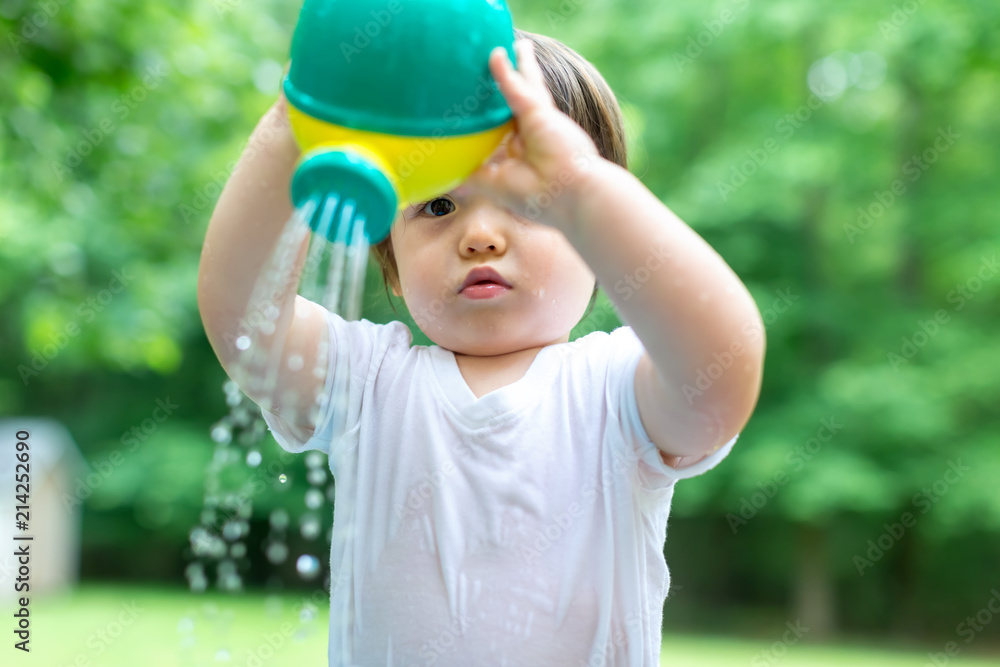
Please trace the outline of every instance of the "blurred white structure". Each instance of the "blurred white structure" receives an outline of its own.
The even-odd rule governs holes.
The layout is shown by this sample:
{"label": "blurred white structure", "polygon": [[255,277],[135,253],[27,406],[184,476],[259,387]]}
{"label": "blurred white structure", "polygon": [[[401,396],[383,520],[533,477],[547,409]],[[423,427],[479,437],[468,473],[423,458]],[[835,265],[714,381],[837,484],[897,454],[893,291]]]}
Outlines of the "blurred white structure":
{"label": "blurred white structure", "polygon": [[[23,595],[35,596],[62,592],[76,583],[79,575],[82,505],[74,496],[74,482],[80,476],[85,476],[91,471],[68,431],[60,422],[51,419],[25,417],[0,419],[0,600],[11,601]],[[30,461],[29,529],[23,532],[15,527],[16,484],[15,478],[17,431],[29,431]],[[30,545],[30,589],[27,593],[14,591],[19,562],[13,553],[23,544]],[[13,540],[15,536],[34,536],[32,541]]]}

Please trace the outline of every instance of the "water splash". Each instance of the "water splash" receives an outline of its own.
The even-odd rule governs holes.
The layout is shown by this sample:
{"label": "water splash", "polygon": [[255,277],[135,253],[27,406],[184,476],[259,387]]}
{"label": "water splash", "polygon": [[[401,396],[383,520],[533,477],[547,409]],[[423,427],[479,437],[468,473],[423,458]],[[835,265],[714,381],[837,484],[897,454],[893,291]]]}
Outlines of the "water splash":
{"label": "water splash", "polygon": [[[255,495],[264,492],[281,493],[293,488],[294,471],[275,461],[269,461],[262,443],[267,432],[260,410],[279,415],[284,423],[314,429],[325,416],[334,434],[343,432],[349,357],[340,357],[332,386],[327,390],[330,355],[328,339],[322,334],[311,349],[289,334],[292,322],[309,311],[298,307],[303,298],[349,321],[360,319],[370,244],[364,233],[364,217],[356,213],[354,200],[334,194],[312,199],[292,214],[252,289],[245,313],[230,341],[235,359],[226,369],[230,377],[223,386],[228,413],[209,428],[215,450],[206,472],[203,506],[199,523],[190,530],[190,561],[184,572],[192,593],[206,592],[213,583],[220,590],[235,594],[244,590],[244,575],[250,570],[249,552]],[[300,504],[285,502],[267,516],[267,534],[260,546],[266,561],[276,569],[268,584],[281,588],[280,572],[291,560],[298,578],[311,582],[323,575],[323,585],[329,589],[327,560],[312,554],[328,552],[331,535],[332,510],[335,493],[325,454],[313,451],[305,456],[307,489]],[[293,524],[313,553],[292,554],[288,536]],[[220,634],[214,659],[226,663],[232,658]],[[300,621],[298,640],[307,635],[315,612]],[[179,626],[182,646],[189,646],[193,639],[185,624]],[[260,486],[259,479],[271,481]]]}
{"label": "water splash", "polygon": [[302,577],[308,579],[313,579],[317,577],[320,572],[320,562],[315,556],[304,554],[297,559],[296,568]]}

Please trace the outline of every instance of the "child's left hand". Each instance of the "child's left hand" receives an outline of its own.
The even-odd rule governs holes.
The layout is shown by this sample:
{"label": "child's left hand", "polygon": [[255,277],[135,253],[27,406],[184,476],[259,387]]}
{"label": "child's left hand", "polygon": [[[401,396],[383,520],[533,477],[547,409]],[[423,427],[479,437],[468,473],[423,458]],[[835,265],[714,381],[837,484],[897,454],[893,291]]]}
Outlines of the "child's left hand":
{"label": "child's left hand", "polygon": [[546,85],[531,42],[527,39],[520,39],[514,45],[521,71],[514,70],[505,49],[498,47],[491,53],[489,63],[490,69],[515,117],[516,128],[486,163],[470,176],[463,186],[483,194],[522,217],[567,231],[578,218],[577,204],[584,187],[584,175],[596,160],[602,159],[591,137],[570,117],[558,109]]}

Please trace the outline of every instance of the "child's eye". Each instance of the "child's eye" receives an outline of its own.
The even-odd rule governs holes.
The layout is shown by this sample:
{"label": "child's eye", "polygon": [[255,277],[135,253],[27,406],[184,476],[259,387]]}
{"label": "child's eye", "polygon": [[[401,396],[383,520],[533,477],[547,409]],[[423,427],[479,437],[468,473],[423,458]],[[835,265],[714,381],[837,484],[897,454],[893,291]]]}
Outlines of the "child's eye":
{"label": "child's eye", "polygon": [[416,215],[429,215],[433,217],[440,217],[447,215],[455,210],[455,204],[449,199],[444,197],[440,197],[421,203],[415,207]]}

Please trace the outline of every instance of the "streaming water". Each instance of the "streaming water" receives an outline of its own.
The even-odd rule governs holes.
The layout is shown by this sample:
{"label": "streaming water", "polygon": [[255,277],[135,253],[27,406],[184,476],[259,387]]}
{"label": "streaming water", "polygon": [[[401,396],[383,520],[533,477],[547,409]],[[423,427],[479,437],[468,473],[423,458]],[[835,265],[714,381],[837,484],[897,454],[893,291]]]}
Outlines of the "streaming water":
{"label": "streaming water", "polygon": [[[281,572],[293,570],[300,580],[330,591],[328,557],[331,533],[332,513],[334,490],[326,455],[314,450],[305,455],[306,494],[297,502],[285,496],[267,516],[267,534],[263,539],[249,540],[255,498],[266,491],[284,493],[295,487],[297,456],[289,464],[266,456],[261,446],[267,431],[260,409],[280,415],[283,423],[313,429],[329,414],[335,433],[341,422],[346,401],[347,357],[342,357],[331,386],[327,386],[329,351],[325,322],[319,329],[324,333],[310,343],[287,336],[293,314],[303,316],[292,303],[305,298],[348,320],[359,320],[370,246],[364,232],[364,217],[356,214],[352,199],[334,194],[312,199],[292,214],[253,288],[243,320],[226,342],[238,350],[237,359],[227,370],[230,377],[223,385],[229,412],[210,428],[216,450],[207,470],[200,523],[190,530],[191,558],[185,572],[192,592],[208,591],[213,580],[217,589],[233,593],[243,590],[251,559],[248,545],[257,544],[273,570],[268,588],[282,588]],[[300,627],[296,637],[301,638],[316,616],[316,607],[307,605],[299,615]],[[217,638],[216,662],[229,662],[225,633]]]}

